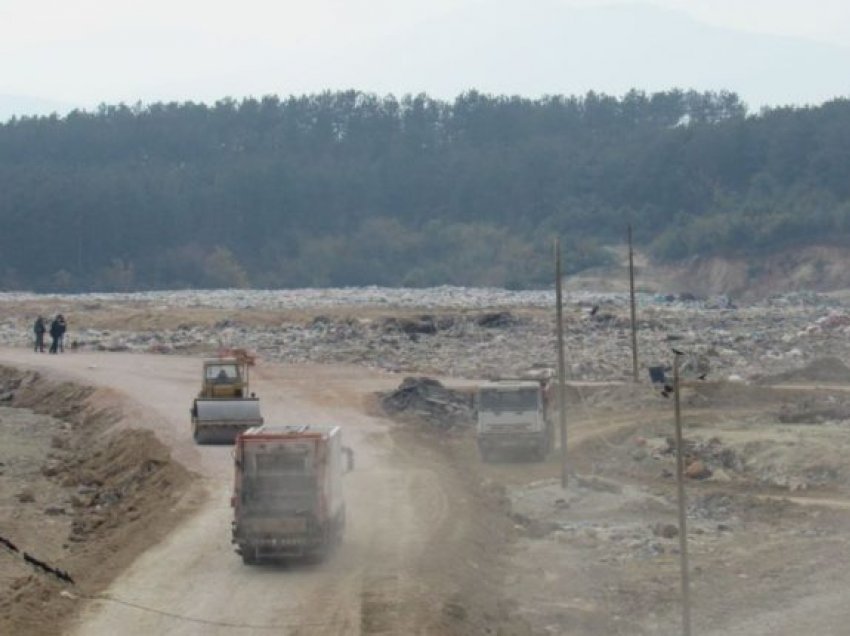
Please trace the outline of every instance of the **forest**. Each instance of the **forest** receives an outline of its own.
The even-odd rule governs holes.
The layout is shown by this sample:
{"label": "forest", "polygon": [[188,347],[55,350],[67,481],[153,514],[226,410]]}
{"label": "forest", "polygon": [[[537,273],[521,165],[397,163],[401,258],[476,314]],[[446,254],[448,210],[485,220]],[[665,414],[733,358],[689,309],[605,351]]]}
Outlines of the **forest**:
{"label": "forest", "polygon": [[751,114],[735,93],[674,90],[649,94],[634,90],[620,97],[598,94],[528,98],[467,92],[448,102],[422,95],[382,96],[352,90],[282,98],[222,99],[214,104],[176,103],[102,105],[96,112],[76,111],[64,116],[14,118],[0,126],[0,290],[66,291],[121,291],[174,288],[477,285],[530,288],[549,284],[552,238],[561,237],[567,273],[608,262],[608,245],[623,244],[630,223],[638,246],[660,262],[717,254],[760,253],[796,246],[846,241],[850,227],[850,101],[841,98],[818,106],[768,109]]}

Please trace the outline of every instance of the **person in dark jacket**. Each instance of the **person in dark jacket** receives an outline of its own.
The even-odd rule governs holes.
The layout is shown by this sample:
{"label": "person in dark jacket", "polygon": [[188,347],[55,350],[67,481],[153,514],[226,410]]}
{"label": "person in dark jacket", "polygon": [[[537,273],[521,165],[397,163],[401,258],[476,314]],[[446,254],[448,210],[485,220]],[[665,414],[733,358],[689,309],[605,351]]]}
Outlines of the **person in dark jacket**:
{"label": "person in dark jacket", "polygon": [[64,339],[67,328],[66,320],[62,314],[58,314],[59,328],[58,351],[64,353]]}
{"label": "person in dark jacket", "polygon": [[64,334],[64,320],[60,313],[51,323],[49,332],[51,337],[51,344],[49,349],[49,353],[54,354],[58,353],[58,349],[61,336]]}
{"label": "person in dark jacket", "polygon": [[44,352],[44,336],[46,329],[44,318],[40,315],[35,320],[33,329],[35,336],[35,352]]}

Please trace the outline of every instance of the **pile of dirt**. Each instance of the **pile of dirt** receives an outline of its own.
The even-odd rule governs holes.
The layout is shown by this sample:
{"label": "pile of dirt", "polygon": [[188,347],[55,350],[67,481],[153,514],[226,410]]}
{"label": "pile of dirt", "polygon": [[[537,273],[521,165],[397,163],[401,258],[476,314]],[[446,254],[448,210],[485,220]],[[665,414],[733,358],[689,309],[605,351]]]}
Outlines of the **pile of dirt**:
{"label": "pile of dirt", "polygon": [[380,396],[380,403],[385,412],[392,417],[418,420],[434,428],[444,430],[469,426],[474,422],[475,414],[470,395],[462,392],[446,388],[437,380],[423,376],[421,377],[406,377],[396,390]]}
{"label": "pile of dirt", "polygon": [[[0,633],[56,634],[58,624],[79,607],[74,597],[95,597],[135,556],[164,536],[184,515],[177,505],[190,481],[190,473],[171,459],[168,450],[149,432],[127,428],[122,420],[121,404],[112,394],[65,382],[56,382],[39,374],[0,367],[0,393],[9,395],[8,404],[18,408],[6,409],[0,419],[0,497],[14,504],[0,507],[0,535],[19,550],[0,550],[0,568],[10,576],[0,580]],[[15,462],[15,457],[25,451],[27,462]],[[56,572],[66,572],[72,581],[57,576]]]}

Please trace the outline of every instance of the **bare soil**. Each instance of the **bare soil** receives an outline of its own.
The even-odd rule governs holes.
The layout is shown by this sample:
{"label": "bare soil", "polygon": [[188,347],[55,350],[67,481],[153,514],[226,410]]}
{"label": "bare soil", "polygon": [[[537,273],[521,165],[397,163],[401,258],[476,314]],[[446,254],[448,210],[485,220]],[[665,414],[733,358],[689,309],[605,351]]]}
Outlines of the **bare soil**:
{"label": "bare soil", "polygon": [[[691,398],[702,406],[684,408],[688,468],[703,466],[687,483],[688,537],[692,582],[692,611],[695,633],[741,634],[798,634],[817,626],[816,633],[837,634],[836,627],[847,618],[846,599],[831,587],[840,581],[846,590],[850,515],[847,421],[794,425],[781,423],[776,414],[779,403],[803,399],[829,400],[833,393],[775,390],[770,401],[763,390],[750,398],[742,393],[734,399],[717,384],[703,394],[694,389]],[[484,466],[494,480],[507,484],[513,518],[522,531],[506,593],[523,598],[521,613],[540,634],[680,634],[679,566],[671,408],[656,396],[659,407],[632,411],[631,400],[608,404],[614,413],[599,414],[578,404],[571,419],[570,481],[566,490],[560,488],[558,462],[530,468],[522,465]],[[808,603],[818,606],[819,621],[798,609]],[[753,617],[771,615],[761,623]]]}
{"label": "bare soil", "polygon": [[[67,535],[77,526],[91,561],[44,552],[75,577],[76,586],[61,585],[31,572],[24,586],[13,590],[3,611],[16,633],[129,634],[231,633],[235,628],[292,634],[531,634],[516,605],[501,596],[504,556],[509,549],[513,526],[501,509],[502,499],[482,490],[461,465],[449,462],[439,440],[419,436],[366,413],[368,398],[377,388],[390,388],[398,379],[347,367],[281,367],[260,362],[252,375],[267,420],[280,422],[333,421],[343,424],[347,442],[356,450],[356,470],[345,478],[349,523],[343,547],[327,561],[252,568],[244,566],[229,544],[232,458],[228,447],[196,447],[190,437],[187,413],[199,365],[195,358],[78,352],[61,356],[35,356],[25,351],[6,350],[1,356],[20,365],[52,365],[39,376],[87,378],[101,389],[82,399],[90,401],[101,393],[118,397],[120,417],[146,427],[138,436],[110,418],[93,436],[105,438],[90,455],[79,446],[57,458],[57,473],[70,483],[64,497],[88,497],[79,510],[96,510],[52,535],[35,526],[29,532],[32,543],[68,542],[70,551],[81,550]],[[168,499],[169,487],[185,485],[161,473],[174,462],[147,450],[160,447],[158,439],[167,443],[173,456],[194,472],[186,500]],[[162,517],[143,517],[147,500],[167,510]],[[16,472],[16,488],[36,476]],[[154,394],[157,398],[144,406],[132,400]],[[85,484],[100,483],[96,495]],[[107,514],[106,502],[115,507],[115,515]],[[102,507],[88,505],[96,497]]]}
{"label": "bare soil", "polygon": [[[392,423],[376,410],[375,393],[397,388],[403,377],[345,365],[279,365],[261,360],[253,376],[266,420],[284,423],[339,422],[357,456],[357,469],[345,479],[350,522],[343,548],[324,564],[246,569],[229,545],[231,459],[228,448],[197,448],[189,438],[187,410],[196,386],[197,358],[84,351],[49,357],[12,349],[0,351],[0,359],[25,371],[6,371],[14,405],[56,417],[0,412],[0,535],[25,536],[35,555],[72,573],[77,590],[36,572],[0,547],[4,578],[0,580],[0,632],[99,634],[227,634],[239,629],[294,634],[504,634],[647,635],[680,633],[679,567],[671,403],[647,384],[574,383],[568,397],[570,485],[560,488],[560,461],[480,463],[470,426],[439,427],[407,418]],[[695,634],[842,634],[848,619],[850,516],[849,383],[843,363],[821,359],[786,376],[764,376],[763,384],[687,381],[682,396],[688,467],[688,529]],[[175,320],[198,320],[213,325],[227,317],[212,310],[190,308],[176,312],[131,308],[124,318],[146,325],[173,325]],[[245,321],[280,319],[257,314]]]}
{"label": "bare soil", "polygon": [[[148,431],[128,428],[115,394],[76,384],[49,379],[39,373],[0,367],[0,392],[8,397],[0,414],[0,533],[19,550],[0,549],[3,575],[0,579],[0,634],[53,634],[78,607],[69,595],[90,596],[98,594],[132,559],[166,535],[185,515],[179,504],[191,478],[186,470],[171,459],[166,448]],[[77,584],[71,584],[24,561],[24,553],[70,575]]]}
{"label": "bare soil", "polygon": [[[781,416],[789,409],[842,402],[849,385],[823,387],[818,382],[843,380],[842,366],[826,359],[795,374],[802,386],[755,386],[722,382],[692,382],[683,387],[687,486],[687,516],[694,634],[842,634],[849,613],[846,606],[850,539],[850,467],[847,416],[788,423]],[[646,635],[682,633],[672,404],[646,385],[575,386],[569,403],[569,485],[562,489],[558,457],[543,463],[512,461],[484,464],[478,459],[471,427],[446,429],[428,418],[409,413],[398,419],[401,426],[434,439],[452,466],[462,466],[482,498],[502,502],[489,510],[505,516],[514,527],[503,534],[513,545],[501,548],[510,559],[501,594],[517,602],[515,613],[537,634]]]}

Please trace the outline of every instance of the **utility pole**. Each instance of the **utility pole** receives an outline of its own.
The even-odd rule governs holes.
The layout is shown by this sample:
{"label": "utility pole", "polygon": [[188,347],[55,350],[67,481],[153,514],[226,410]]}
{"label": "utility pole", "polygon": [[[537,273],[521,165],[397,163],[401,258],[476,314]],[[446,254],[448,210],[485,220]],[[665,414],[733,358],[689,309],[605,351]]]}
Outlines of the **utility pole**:
{"label": "utility pole", "polygon": [[630,306],[631,328],[632,352],[633,380],[636,384],[639,380],[638,373],[638,362],[636,312],[635,293],[634,270],[634,263],[632,241],[632,228],[630,223],[628,229],[629,274],[630,292]]}
{"label": "utility pole", "polygon": [[558,350],[558,393],[559,415],[559,428],[561,448],[561,485],[564,490],[567,486],[568,476],[567,451],[567,437],[565,407],[565,361],[563,327],[562,294],[562,280],[561,261],[560,238],[555,238],[555,276],[556,310]]}
{"label": "utility pole", "polygon": [[674,354],[674,398],[675,432],[677,463],[677,477],[679,532],[681,576],[681,588],[683,607],[683,636],[691,636],[691,628],[689,586],[689,574],[687,544],[686,513],[684,482],[684,455],[681,418],[680,393],[679,354]]}

